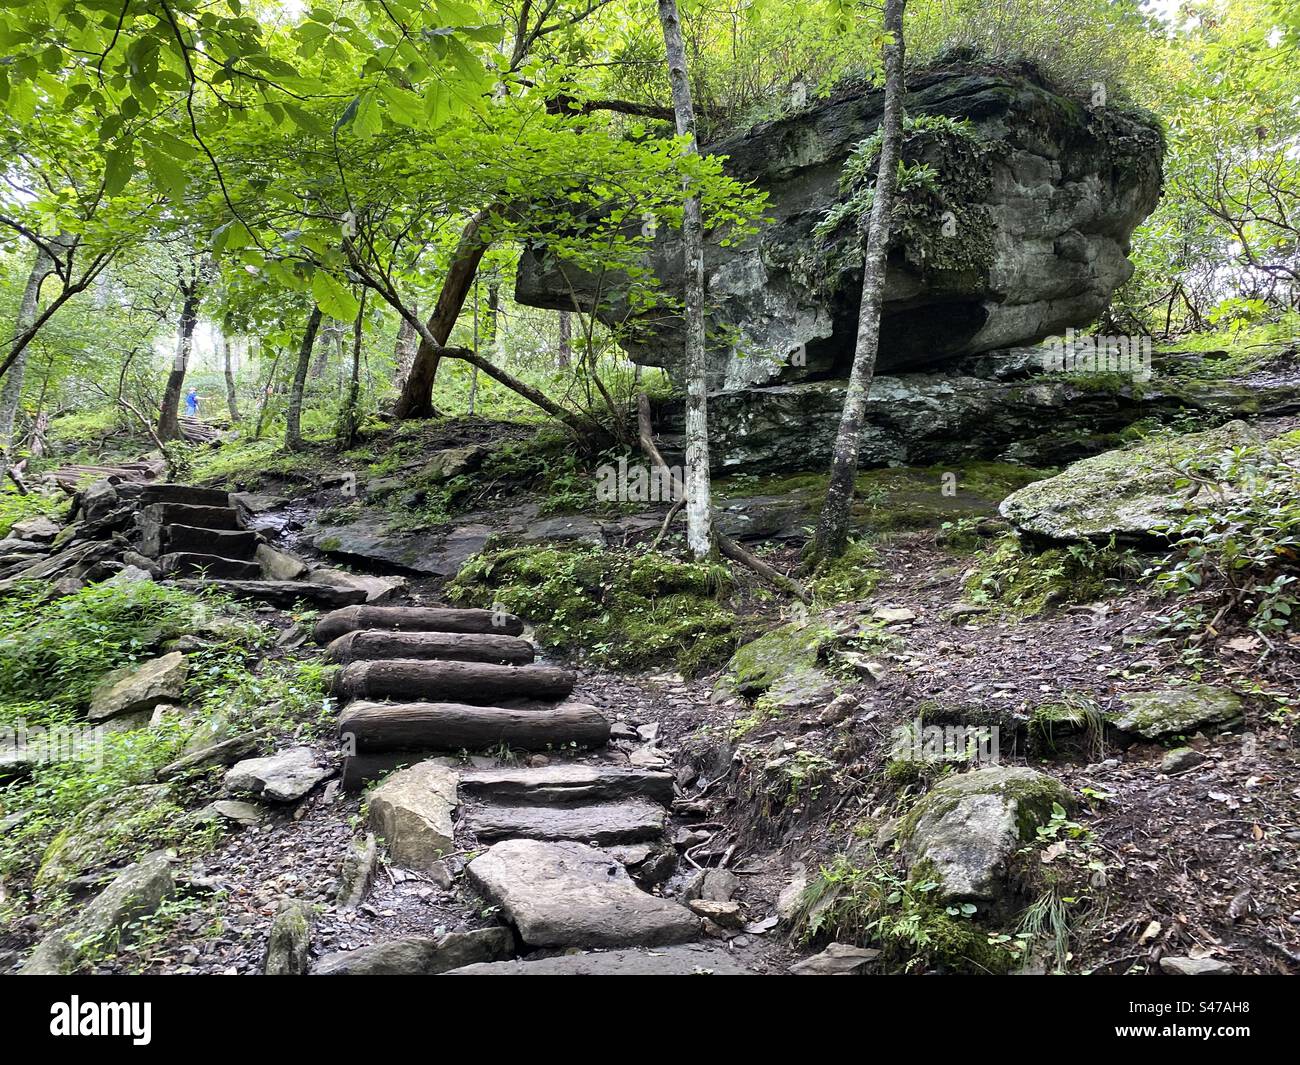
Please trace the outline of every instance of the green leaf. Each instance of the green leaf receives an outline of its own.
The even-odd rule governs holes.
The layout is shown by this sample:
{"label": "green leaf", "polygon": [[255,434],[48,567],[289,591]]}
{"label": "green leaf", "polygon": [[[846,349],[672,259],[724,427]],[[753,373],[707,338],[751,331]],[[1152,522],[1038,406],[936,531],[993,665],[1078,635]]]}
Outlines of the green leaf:
{"label": "green leaf", "polygon": [[360,304],[352,294],[350,289],[324,270],[317,270],[312,280],[312,295],[323,314],[344,321],[351,321],[355,319]]}
{"label": "green leaf", "polygon": [[105,192],[111,196],[122,193],[135,171],[134,154],[129,145],[111,150],[106,157],[104,180]]}

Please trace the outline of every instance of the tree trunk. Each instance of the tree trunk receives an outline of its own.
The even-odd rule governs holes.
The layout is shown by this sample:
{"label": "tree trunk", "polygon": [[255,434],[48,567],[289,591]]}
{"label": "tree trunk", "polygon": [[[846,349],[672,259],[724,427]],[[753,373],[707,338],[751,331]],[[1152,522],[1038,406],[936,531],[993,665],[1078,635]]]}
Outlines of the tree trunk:
{"label": "tree trunk", "polygon": [[196,325],[202,284],[199,267],[194,266],[189,281],[182,281],[181,288],[183,299],[181,315],[178,328],[177,350],[173,367],[168,377],[160,412],[157,435],[161,441],[168,442],[183,439],[179,424],[179,407],[184,385],[187,368],[192,352],[194,330]]}
{"label": "tree trunk", "polygon": [[232,422],[239,422],[239,416],[236,386],[233,368],[230,338],[227,332],[229,325],[227,321],[218,333],[218,343],[222,361],[227,403],[228,409]]}
{"label": "tree trunk", "polygon": [[559,331],[558,364],[561,368],[569,368],[571,364],[572,352],[572,338],[571,311],[559,311]]}
{"label": "tree trunk", "polygon": [[[686,505],[688,546],[696,559],[707,557],[712,550],[710,466],[707,420],[707,393],[704,308],[703,226],[698,195],[691,194],[684,205],[683,231],[686,334],[685,370],[687,393],[685,434],[686,444]],[[664,36],[677,134],[688,138],[687,152],[696,153],[694,112],[676,0],[659,0],[658,9]]]}
{"label": "tree trunk", "polygon": [[533,644],[517,637],[503,635],[432,632],[426,631],[411,632],[368,630],[353,630],[330,642],[325,651],[326,660],[343,665],[384,659],[421,660],[445,660],[486,662],[504,665],[524,665],[533,663],[536,655]]}
{"label": "tree trunk", "polygon": [[[394,349],[395,363],[394,381],[400,391],[409,375],[419,344],[419,333],[405,318],[399,318],[399,329]],[[418,306],[412,309],[418,313]]]}
{"label": "tree trunk", "polygon": [[555,750],[571,746],[598,747],[607,742],[610,732],[610,721],[592,706],[568,701],[553,709],[518,709],[439,702],[381,702],[355,701],[339,716],[339,737],[350,738],[359,752],[398,750],[485,750],[502,744],[526,750]]}
{"label": "tree trunk", "polygon": [[[12,364],[4,378],[0,396],[0,464],[11,462],[14,443],[13,437],[18,409],[21,398],[30,348],[25,348]],[[36,319],[41,286],[45,278],[53,271],[54,262],[45,249],[39,247],[22,296],[15,322],[14,335],[19,335],[32,326]]]}
{"label": "tree trunk", "polygon": [[479,265],[488,247],[481,230],[496,207],[478,211],[465,227],[455,252],[433,313],[427,324],[428,332],[436,342],[436,347],[422,337],[395,408],[395,415],[400,419],[431,417],[436,412],[431,399],[440,359],[440,348],[446,345],[471,287]]}
{"label": "tree trunk", "polygon": [[351,606],[327,614],[316,622],[313,634],[318,643],[326,644],[348,632],[358,630],[427,631],[455,633],[520,636],[524,626],[516,615],[487,609],[471,608]]}
{"label": "tree trunk", "polygon": [[276,373],[283,351],[277,348],[272,361],[262,393],[253,436],[254,440],[260,440],[265,426],[265,421],[274,387]]}
{"label": "tree trunk", "polygon": [[885,0],[885,28],[890,37],[884,47],[885,91],[881,150],[864,257],[862,293],[853,364],[850,373],[841,420],[834,449],[830,479],[815,534],[812,563],[841,556],[847,548],[861,437],[878,351],[887,254],[895,192],[904,99],[904,56],[903,17],[906,0]]}
{"label": "tree trunk", "polygon": [[361,355],[366,292],[364,287],[361,292],[358,310],[353,327],[351,371],[341,415],[338,435],[340,444],[345,447],[351,447],[356,441],[360,424],[359,407]]}
{"label": "tree trunk", "polygon": [[308,375],[308,380],[317,381],[324,376],[332,352],[341,350],[342,337],[344,328],[343,323],[331,320],[323,325],[315,348]]}
{"label": "tree trunk", "polygon": [[286,419],[285,448],[292,451],[300,450],[303,445],[300,426],[303,396],[315,342],[322,318],[322,312],[318,306],[313,305],[305,330],[291,389]]}

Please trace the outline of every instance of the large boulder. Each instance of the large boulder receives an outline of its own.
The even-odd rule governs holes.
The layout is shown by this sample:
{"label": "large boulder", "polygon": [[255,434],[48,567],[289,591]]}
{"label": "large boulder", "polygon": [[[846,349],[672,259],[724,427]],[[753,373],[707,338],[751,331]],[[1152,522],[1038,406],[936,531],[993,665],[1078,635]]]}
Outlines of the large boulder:
{"label": "large boulder", "polygon": [[1045,541],[1109,540],[1148,541],[1161,539],[1161,530],[1186,512],[1187,491],[1176,483],[1184,477],[1178,465],[1188,459],[1209,460],[1238,448],[1259,444],[1264,438],[1259,431],[1238,420],[1211,430],[1177,436],[1154,435],[1128,448],[1106,452],[1074,463],[1057,476],[1030,484],[1007,497],[1000,506],[1001,514],[1027,536]]}
{"label": "large boulder", "polygon": [[432,759],[393,773],[371,793],[368,800],[370,828],[386,843],[393,862],[400,867],[427,871],[444,855],[452,852],[454,829],[452,816],[456,807],[459,775],[455,770]]}
{"label": "large boulder", "polygon": [[90,802],[78,812],[47,846],[35,879],[36,886],[43,889],[61,885],[70,880],[90,874],[120,859],[131,847],[135,836],[146,831],[159,817],[173,813],[179,817],[180,810],[170,805],[170,788],[164,784],[149,784],[120,789],[111,795]]}
{"label": "large boulder", "polygon": [[1009,860],[1020,847],[1034,840],[1037,828],[1049,822],[1054,804],[1068,809],[1072,802],[1070,794],[1055,778],[1026,767],[989,767],[945,778],[921,798],[908,814],[897,836],[914,878],[938,881],[937,898],[995,901],[1003,894]]}
{"label": "large boulder", "polygon": [[[1093,321],[1133,270],[1127,257],[1130,234],[1156,205],[1161,189],[1162,135],[1154,117],[1119,107],[1094,107],[1060,94],[1033,76],[952,66],[911,75],[908,87],[908,113],[944,116],[968,122],[974,138],[914,137],[904,157],[936,168],[943,191],[897,229],[888,264],[879,366],[884,371],[932,366],[961,355],[1035,341]],[[707,146],[707,150],[726,159],[726,172],[768,193],[764,223],[757,234],[731,247],[710,244],[707,253],[711,386],[722,391],[846,373],[853,352],[861,279],[854,253],[859,238],[851,223],[838,227],[825,243],[813,229],[842,198],[840,178],[852,150],[880,126],[884,92],[854,88]],[[522,257],[515,296],[525,304],[562,309],[595,302],[596,281],[535,249]],[[681,320],[657,313],[626,345],[636,361],[677,369],[685,347]],[[650,262],[668,294],[681,296],[683,260],[678,232],[663,229],[656,240]],[[606,320],[623,322],[627,307],[608,301],[597,308]],[[605,277],[601,294],[620,290]]]}

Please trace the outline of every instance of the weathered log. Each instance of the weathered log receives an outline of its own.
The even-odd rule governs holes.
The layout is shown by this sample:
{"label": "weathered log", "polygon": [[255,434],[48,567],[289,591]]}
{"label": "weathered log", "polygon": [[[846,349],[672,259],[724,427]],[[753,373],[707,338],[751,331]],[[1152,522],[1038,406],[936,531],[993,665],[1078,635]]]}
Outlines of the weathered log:
{"label": "weathered log", "polygon": [[520,710],[455,703],[429,702],[396,703],[354,702],[341,715],[338,728],[343,745],[357,752],[408,750],[485,750],[502,744],[528,750],[539,750],[571,744],[588,747],[602,746],[609,738],[610,722],[593,706],[569,702],[550,710]]}
{"label": "weathered log", "polygon": [[252,560],[260,538],[256,532],[240,530],[223,530],[171,524],[163,525],[146,519],[142,525],[141,553],[151,558],[171,553],[191,553],[212,555],[227,559]]}
{"label": "weathered log", "polygon": [[377,661],[354,662],[343,667],[335,676],[335,694],[342,698],[383,699],[426,699],[491,705],[502,698],[557,699],[568,697],[577,678],[572,671],[550,666],[509,666],[478,662],[389,659]]}
{"label": "weathered log", "polygon": [[517,616],[503,612],[481,609],[368,606],[356,606],[334,611],[318,620],[315,629],[315,639],[320,643],[325,644],[348,632],[356,630],[424,631],[472,634],[493,634],[517,636],[523,632],[523,624]]}
{"label": "weathered log", "polygon": [[261,567],[255,563],[198,552],[174,552],[158,556],[159,567],[164,576],[179,577],[201,576],[212,580],[255,580],[261,576]]}
{"label": "weathered log", "polygon": [[198,592],[211,588],[238,599],[256,600],[288,609],[301,601],[322,608],[329,609],[364,601],[366,592],[360,589],[349,589],[298,581],[276,581],[252,579],[208,580],[188,579],[170,582],[175,586],[188,591]]}
{"label": "weathered log", "polygon": [[408,632],[377,630],[354,630],[332,641],[326,649],[326,659],[340,664],[389,659],[424,660],[453,660],[494,663],[501,665],[525,665],[533,662],[536,652],[531,644],[517,637],[501,635],[434,632]]}
{"label": "weathered log", "polygon": [[663,771],[570,763],[531,768],[516,767],[465,771],[459,780],[462,793],[477,799],[519,804],[560,805],[632,798],[646,798],[665,805],[672,802],[674,795],[674,779],[671,773]]}
{"label": "weathered log", "polygon": [[139,498],[143,506],[158,503],[172,503],[198,506],[229,507],[229,493],[219,490],[175,484],[148,484],[142,488]]}
{"label": "weathered log", "polygon": [[225,530],[238,530],[244,527],[238,509],[230,506],[189,505],[176,503],[154,503],[143,507],[142,520],[160,525],[180,525],[199,528]]}

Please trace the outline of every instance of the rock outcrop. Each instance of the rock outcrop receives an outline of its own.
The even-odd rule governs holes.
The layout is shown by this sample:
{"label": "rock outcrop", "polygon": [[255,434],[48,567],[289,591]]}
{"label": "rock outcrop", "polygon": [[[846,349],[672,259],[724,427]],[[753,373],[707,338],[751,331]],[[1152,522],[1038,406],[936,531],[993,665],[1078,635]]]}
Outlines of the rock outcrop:
{"label": "rock outcrop", "polygon": [[[935,168],[938,188],[904,212],[890,253],[878,369],[885,372],[932,367],[960,356],[1035,341],[1094,321],[1133,269],[1127,258],[1130,234],[1153,209],[1160,194],[1163,139],[1153,117],[1118,107],[1093,108],[1057,93],[1034,77],[976,68],[947,68],[914,73],[908,84],[908,111],[965,121],[972,137],[920,134],[909,139],[903,157]],[[852,357],[860,289],[856,228],[850,221],[822,237],[814,229],[842,198],[841,175],[853,149],[879,127],[883,92],[855,88],[706,147],[726,160],[726,172],[767,192],[766,221],[755,235],[730,247],[711,245],[706,258],[711,337],[711,388],[721,391],[845,375]],[[561,309],[596,298],[594,282],[535,249],[521,259],[516,296],[524,304]],[[634,360],[673,368],[685,351],[680,323],[659,313],[655,325],[624,341]],[[663,230],[652,248],[651,265],[668,294],[680,294],[682,257],[677,233]],[[627,307],[604,304],[597,309],[609,322],[623,322]],[[601,293],[619,289],[606,278]]]}

